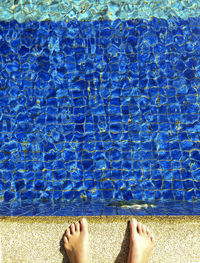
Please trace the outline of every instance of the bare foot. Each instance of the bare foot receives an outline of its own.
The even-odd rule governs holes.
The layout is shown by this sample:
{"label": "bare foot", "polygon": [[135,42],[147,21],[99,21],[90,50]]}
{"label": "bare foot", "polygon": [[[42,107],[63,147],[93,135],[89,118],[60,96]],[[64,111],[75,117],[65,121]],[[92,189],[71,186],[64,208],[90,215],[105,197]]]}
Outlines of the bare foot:
{"label": "bare foot", "polygon": [[80,222],[73,223],[66,231],[66,233],[64,237],[64,246],[70,261],[70,263],[88,263],[90,262],[89,251],[89,244],[88,225],[86,219],[81,219]]}
{"label": "bare foot", "polygon": [[134,219],[130,221],[130,246],[129,250],[128,263],[147,263],[149,259],[155,243],[153,235],[152,235],[147,227],[139,222],[138,223],[136,219]]}

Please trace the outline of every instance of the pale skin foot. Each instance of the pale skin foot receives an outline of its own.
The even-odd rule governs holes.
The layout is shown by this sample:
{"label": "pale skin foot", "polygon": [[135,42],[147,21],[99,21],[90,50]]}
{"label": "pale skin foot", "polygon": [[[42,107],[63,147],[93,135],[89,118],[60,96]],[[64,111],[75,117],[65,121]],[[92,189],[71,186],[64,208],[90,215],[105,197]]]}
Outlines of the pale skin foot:
{"label": "pale skin foot", "polygon": [[136,219],[134,219],[130,221],[130,246],[129,250],[128,263],[148,263],[149,259],[155,243],[153,235],[147,227],[139,222],[138,223]]}
{"label": "pale skin foot", "polygon": [[64,238],[64,246],[67,254],[70,261],[70,263],[90,263],[89,250],[89,245],[88,224],[86,220],[87,219],[81,219],[80,222],[73,223],[66,231]]}

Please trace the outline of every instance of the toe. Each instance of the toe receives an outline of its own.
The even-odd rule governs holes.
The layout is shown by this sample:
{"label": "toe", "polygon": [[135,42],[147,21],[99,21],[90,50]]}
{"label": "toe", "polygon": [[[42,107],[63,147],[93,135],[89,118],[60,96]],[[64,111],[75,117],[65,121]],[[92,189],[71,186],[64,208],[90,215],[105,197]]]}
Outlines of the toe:
{"label": "toe", "polygon": [[68,240],[66,236],[64,236],[64,243],[67,244],[68,242]]}
{"label": "toe", "polygon": [[77,222],[75,224],[75,230],[76,232],[80,232],[80,224],[81,223]]}
{"label": "toe", "polygon": [[134,217],[131,221],[130,219],[130,234],[133,235],[137,234],[137,221]]}
{"label": "toe", "polygon": [[138,233],[141,234],[142,234],[142,226],[141,222],[138,222],[137,229],[138,229]]}
{"label": "toe", "polygon": [[145,235],[146,233],[146,226],[142,224],[142,231]]}
{"label": "toe", "polygon": [[147,236],[150,236],[150,231],[147,227],[146,229],[146,232]]}
{"label": "toe", "polygon": [[73,222],[70,227],[70,231],[72,235],[73,234],[75,233],[75,224]]}
{"label": "toe", "polygon": [[155,239],[153,234],[150,235],[150,239],[154,245],[155,242]]}
{"label": "toe", "polygon": [[87,232],[88,230],[88,224],[86,219],[84,218],[83,217],[80,221],[80,231]]}
{"label": "toe", "polygon": [[67,229],[66,230],[66,236],[68,240],[71,234],[70,233],[70,228],[69,228]]}

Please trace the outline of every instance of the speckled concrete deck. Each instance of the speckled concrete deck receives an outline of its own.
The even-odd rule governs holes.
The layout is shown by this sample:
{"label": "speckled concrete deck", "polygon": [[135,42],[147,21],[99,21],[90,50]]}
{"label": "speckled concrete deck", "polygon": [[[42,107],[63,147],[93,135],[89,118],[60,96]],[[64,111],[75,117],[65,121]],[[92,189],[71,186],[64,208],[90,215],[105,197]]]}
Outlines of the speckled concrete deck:
{"label": "speckled concrete deck", "polygon": [[[68,262],[67,258],[64,251],[62,237],[67,226],[72,222],[78,221],[81,217],[0,217],[0,228],[2,252],[2,263],[64,263]],[[197,216],[193,217],[136,217],[136,219],[147,225],[154,233],[156,240],[156,246],[149,263],[200,263],[200,217]],[[106,216],[102,217],[86,217],[89,224],[90,241],[91,263],[123,263],[127,262],[129,239],[129,233],[127,223],[131,217],[112,216]]]}

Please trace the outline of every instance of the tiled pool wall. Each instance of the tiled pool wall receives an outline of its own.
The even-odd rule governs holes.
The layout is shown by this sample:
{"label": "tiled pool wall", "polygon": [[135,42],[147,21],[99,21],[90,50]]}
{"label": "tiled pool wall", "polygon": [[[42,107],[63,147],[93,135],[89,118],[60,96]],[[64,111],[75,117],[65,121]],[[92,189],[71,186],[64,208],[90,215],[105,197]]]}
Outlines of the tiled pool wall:
{"label": "tiled pool wall", "polygon": [[[96,5],[97,12],[93,12],[95,2],[78,1],[80,13],[76,11],[77,3],[71,2],[71,11],[61,8],[68,3],[49,2],[49,8],[45,4],[41,4],[14,1],[10,7],[11,1],[1,3],[0,11],[0,190],[0,215],[54,215],[161,214],[199,214],[200,182],[200,126],[199,117],[200,89],[199,85],[200,73],[200,18],[197,14],[199,3],[181,2],[173,2],[173,12],[165,2],[162,8],[156,8],[156,2],[146,2],[142,17],[141,12],[142,2],[132,5],[127,2],[126,8],[121,4],[120,12],[110,7],[118,2],[109,2],[105,6],[106,14]],[[168,7],[165,17],[155,12]],[[173,14],[179,4],[179,13]],[[94,14],[91,18],[87,18],[87,13]],[[183,3],[187,3],[184,13]],[[75,20],[73,13],[78,13]]]}

